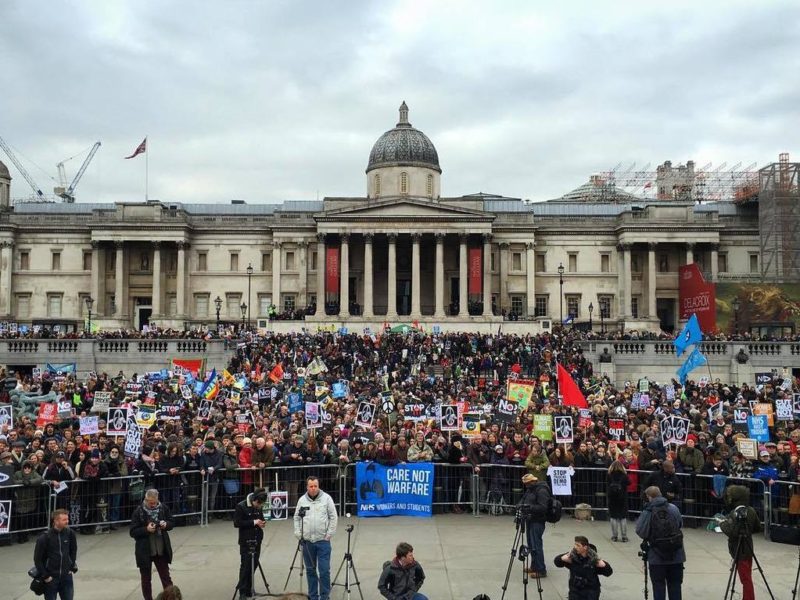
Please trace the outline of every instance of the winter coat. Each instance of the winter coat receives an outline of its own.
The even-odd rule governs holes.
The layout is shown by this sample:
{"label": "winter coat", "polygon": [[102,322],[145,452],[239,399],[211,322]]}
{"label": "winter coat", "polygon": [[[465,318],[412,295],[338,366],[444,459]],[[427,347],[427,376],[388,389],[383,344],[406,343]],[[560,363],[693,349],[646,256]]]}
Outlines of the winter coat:
{"label": "winter coat", "polygon": [[[620,471],[615,471],[608,474],[607,479],[607,492],[609,517],[615,519],[623,519],[627,518],[627,490],[629,483],[629,478],[627,474]],[[612,485],[620,487],[618,493],[612,492]]]}
{"label": "winter coat", "polygon": [[274,449],[266,445],[261,450],[257,446],[252,449],[252,464],[255,465],[262,463],[267,467],[271,466],[274,460]]}
{"label": "winter coat", "polygon": [[[213,452],[209,452],[203,451],[199,457],[197,462],[201,465],[201,470],[205,470],[210,482],[211,481],[218,481],[222,470],[224,469],[222,453],[215,449]],[[209,469],[213,469],[214,473],[209,473]]]}
{"label": "winter coat", "polygon": [[689,448],[686,446],[682,446],[678,452],[678,459],[685,473],[699,473],[702,469],[705,463],[705,458],[702,452],[696,448]]}
{"label": "winter coat", "polygon": [[555,567],[566,568],[570,570],[568,600],[596,600],[599,596],[601,585],[598,575],[609,576],[613,573],[612,567],[605,561],[605,566],[601,568],[596,565],[599,559],[594,550],[590,549],[588,556],[582,556],[573,549],[569,554],[570,562],[564,562],[561,555],[557,555],[554,560]]}
{"label": "winter coat", "polygon": [[682,484],[679,478],[676,474],[668,475],[662,470],[658,470],[652,474],[646,484],[647,487],[654,486],[658,487],[664,497],[669,501],[680,501],[683,496],[683,489]]}
{"label": "winter coat", "polygon": [[42,490],[43,478],[36,471],[32,470],[27,475],[23,471],[19,471],[14,474],[14,484],[24,486],[16,489],[16,500],[14,508],[18,513],[27,514],[35,511],[37,507],[37,503],[39,495]]}
{"label": "winter coat", "polygon": [[253,494],[248,494],[247,498],[236,505],[234,515],[234,527],[238,529],[238,541],[240,545],[250,542],[255,542],[260,544],[263,539],[263,530],[255,524],[255,520],[263,520],[263,512],[262,508],[256,508],[252,503]]}
{"label": "winter coat", "polygon": [[67,527],[59,531],[51,527],[37,538],[34,553],[34,563],[42,579],[65,576],[77,568],[76,564],[77,544],[75,533]]}
{"label": "winter coat", "polygon": [[661,496],[650,501],[639,516],[636,525],[636,533],[641,539],[646,540],[651,544],[651,548],[649,554],[649,561],[650,565],[663,565],[684,563],[686,560],[685,550],[683,545],[670,557],[665,558],[661,556],[652,547],[650,526],[653,510],[666,505],[668,512],[668,516],[679,529],[682,528],[682,518],[680,512],[677,507],[669,503],[665,497]]}
{"label": "winter coat", "polygon": [[411,600],[419,589],[421,588],[425,579],[425,574],[420,564],[415,562],[406,567],[402,566],[396,557],[394,560],[383,563],[383,570],[379,579],[378,588],[382,596],[389,600]]}
{"label": "winter coat", "polygon": [[223,457],[223,466],[224,470],[223,479],[231,479],[235,480],[239,478],[239,463],[238,456],[226,453]]}
{"label": "winter coat", "polygon": [[409,462],[430,462],[433,457],[433,451],[427,443],[423,442],[422,449],[415,441],[409,448],[407,456]]}
{"label": "winter coat", "polygon": [[520,504],[527,506],[530,521],[538,523],[545,523],[548,505],[552,497],[550,489],[545,481],[541,481],[526,486]]}
{"label": "winter coat", "polygon": [[240,468],[248,470],[242,472],[242,484],[248,485],[253,483],[253,474],[250,469],[252,466],[252,448],[245,446],[239,451],[238,459]]}
{"label": "winter coat", "polygon": [[[157,530],[154,534],[147,531],[147,525],[150,519],[143,503],[135,509],[131,518],[129,534],[135,541],[135,556],[137,568],[150,570],[152,566],[151,547],[151,536],[162,535],[164,547],[164,556],[169,564],[172,560],[172,550],[169,533],[174,527],[174,522],[169,508],[163,503],[158,504],[157,526]],[[166,529],[161,530],[158,526],[159,521],[166,521]]]}
{"label": "winter coat", "polygon": [[749,506],[750,494],[749,489],[741,485],[731,485],[725,489],[725,504],[732,509],[726,519],[720,523],[720,529],[728,538],[728,547],[731,557],[738,560],[752,558],[754,554],[753,549],[753,533],[761,531],[761,523],[755,510]]}
{"label": "winter coat", "polygon": [[546,480],[548,467],[550,466],[549,460],[543,451],[536,455],[530,453],[525,461],[525,465],[529,473],[535,476],[540,482]]}
{"label": "winter coat", "polygon": [[311,498],[307,493],[299,498],[294,517],[294,534],[299,539],[301,535],[301,520],[299,516],[299,508],[304,507],[309,508],[302,520],[302,535],[304,539],[313,543],[332,537],[336,531],[338,520],[335,503],[328,494],[320,490],[315,498]]}
{"label": "winter coat", "polygon": [[118,459],[114,460],[110,458],[106,458],[104,462],[107,470],[107,477],[112,478],[111,480],[107,481],[108,491],[109,494],[118,494],[122,493],[124,479],[112,479],[115,478],[126,477],[128,474],[127,464],[121,455]]}

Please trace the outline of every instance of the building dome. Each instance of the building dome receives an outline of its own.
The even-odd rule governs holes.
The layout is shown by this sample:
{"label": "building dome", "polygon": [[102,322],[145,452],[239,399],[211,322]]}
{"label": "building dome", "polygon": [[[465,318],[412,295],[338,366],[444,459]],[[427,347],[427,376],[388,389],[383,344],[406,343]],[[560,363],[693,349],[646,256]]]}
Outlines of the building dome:
{"label": "building dome", "polygon": [[408,107],[404,101],[399,109],[400,115],[400,120],[394,128],[384,133],[375,143],[370,153],[369,161],[366,172],[383,167],[405,166],[420,167],[432,169],[441,174],[437,151],[428,137],[422,132],[412,127],[408,120]]}
{"label": "building dome", "polygon": [[6,165],[1,161],[0,162],[0,178],[11,179],[9,170],[8,169]]}

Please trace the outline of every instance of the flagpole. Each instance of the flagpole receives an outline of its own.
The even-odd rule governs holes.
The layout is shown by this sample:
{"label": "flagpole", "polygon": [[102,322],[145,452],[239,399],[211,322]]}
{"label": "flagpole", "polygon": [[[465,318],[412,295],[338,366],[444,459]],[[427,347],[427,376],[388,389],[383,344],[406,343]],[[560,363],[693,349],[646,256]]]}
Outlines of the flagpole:
{"label": "flagpole", "polygon": [[145,145],[146,164],[145,179],[145,197],[146,203],[149,199],[148,187],[149,185],[149,148],[147,148],[147,142],[148,136],[144,139],[146,140]]}

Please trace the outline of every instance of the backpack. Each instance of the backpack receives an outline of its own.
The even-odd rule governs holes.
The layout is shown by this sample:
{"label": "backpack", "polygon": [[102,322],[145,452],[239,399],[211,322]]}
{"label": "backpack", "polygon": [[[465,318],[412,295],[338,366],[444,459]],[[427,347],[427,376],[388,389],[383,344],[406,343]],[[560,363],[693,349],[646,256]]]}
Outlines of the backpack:
{"label": "backpack", "polygon": [[548,523],[556,523],[560,521],[562,514],[562,505],[560,501],[556,499],[551,496],[548,501],[547,506],[546,514],[545,518]]}
{"label": "backpack", "polygon": [[652,510],[650,525],[650,530],[649,541],[651,546],[663,560],[669,560],[673,558],[675,554],[683,545],[683,534],[676,522],[669,516],[668,505],[662,505]]}

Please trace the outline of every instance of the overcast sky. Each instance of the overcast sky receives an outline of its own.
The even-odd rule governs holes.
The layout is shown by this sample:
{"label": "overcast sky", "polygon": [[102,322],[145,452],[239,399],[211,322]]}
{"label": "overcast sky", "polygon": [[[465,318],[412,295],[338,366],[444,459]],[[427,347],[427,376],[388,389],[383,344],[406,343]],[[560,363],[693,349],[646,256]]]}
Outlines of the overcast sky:
{"label": "overcast sky", "polygon": [[[226,203],[235,198],[255,203],[367,194],[364,171],[373,142],[397,122],[400,101],[409,103],[411,123],[429,136],[439,152],[444,196],[482,191],[535,200],[557,197],[615,165],[695,162],[766,165],[786,150],[800,161],[800,3],[795,1],[611,2],[354,2],[163,2],[74,2],[6,0],[0,4],[0,133],[43,189],[52,191],[58,161],[83,152],[65,165],[71,179],[94,140],[104,143],[76,191],[79,203],[143,200],[145,157],[123,160],[148,135],[150,197],[168,201]],[[12,197],[28,195],[31,190],[4,154],[0,153],[13,175]]]}

